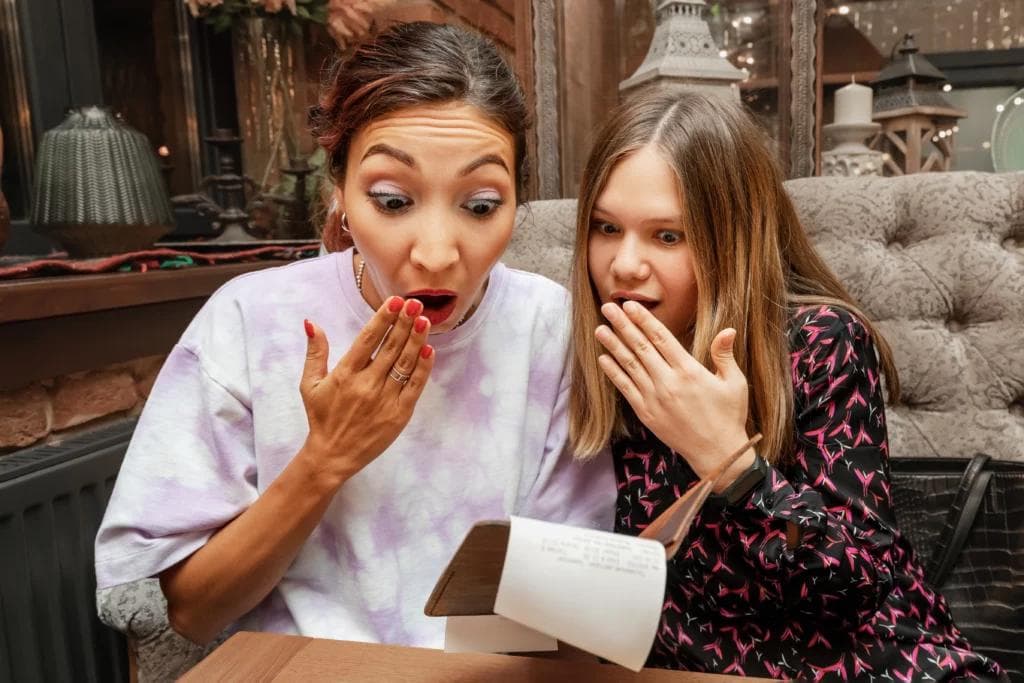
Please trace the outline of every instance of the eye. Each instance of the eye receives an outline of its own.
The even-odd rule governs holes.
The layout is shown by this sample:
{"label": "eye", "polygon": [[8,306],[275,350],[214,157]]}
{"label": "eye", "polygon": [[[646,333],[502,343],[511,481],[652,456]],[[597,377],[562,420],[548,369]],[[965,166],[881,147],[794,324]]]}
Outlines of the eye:
{"label": "eye", "polygon": [[400,213],[412,205],[412,201],[409,197],[393,191],[372,190],[367,193],[377,209],[385,213]]}
{"label": "eye", "polygon": [[668,230],[661,230],[656,234],[656,238],[663,244],[669,246],[683,242],[683,236],[680,231]]}
{"label": "eye", "polygon": [[485,217],[491,214],[499,208],[504,203],[501,199],[495,198],[472,198],[462,206],[476,217]]}
{"label": "eye", "polygon": [[603,235],[613,235],[619,232],[619,229],[613,224],[607,222],[595,221],[591,225],[591,229],[596,232]]}

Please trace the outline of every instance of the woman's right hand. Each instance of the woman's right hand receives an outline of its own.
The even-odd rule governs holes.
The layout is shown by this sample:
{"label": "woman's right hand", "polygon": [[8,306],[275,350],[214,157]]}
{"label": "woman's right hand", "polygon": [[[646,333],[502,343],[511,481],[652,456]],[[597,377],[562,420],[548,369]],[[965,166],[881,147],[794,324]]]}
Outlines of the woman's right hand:
{"label": "woman's right hand", "polygon": [[[423,309],[422,302],[392,296],[381,306],[334,368],[328,371],[329,344],[324,331],[309,321],[305,323],[308,337],[307,356],[300,386],[300,390],[309,423],[309,434],[300,456],[310,458],[317,473],[330,477],[339,485],[355,474],[378,456],[394,441],[411,418],[415,405],[425,386],[434,361],[433,348],[425,343],[430,326],[428,319],[419,315]],[[395,379],[409,376],[404,384]]]}

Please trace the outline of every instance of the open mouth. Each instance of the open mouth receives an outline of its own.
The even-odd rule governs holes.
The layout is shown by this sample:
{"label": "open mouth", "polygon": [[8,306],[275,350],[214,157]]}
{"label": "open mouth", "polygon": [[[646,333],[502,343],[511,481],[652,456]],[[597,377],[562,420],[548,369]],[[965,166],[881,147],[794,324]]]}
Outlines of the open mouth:
{"label": "open mouth", "polygon": [[451,317],[457,302],[457,295],[449,291],[435,291],[429,292],[421,291],[408,294],[406,298],[414,298],[423,303],[424,309],[421,315],[427,318],[433,327],[441,324]]}
{"label": "open mouth", "polygon": [[621,308],[626,301],[633,301],[643,306],[649,310],[653,310],[660,302],[648,300],[635,299],[627,297],[612,297],[612,302],[616,304]]}

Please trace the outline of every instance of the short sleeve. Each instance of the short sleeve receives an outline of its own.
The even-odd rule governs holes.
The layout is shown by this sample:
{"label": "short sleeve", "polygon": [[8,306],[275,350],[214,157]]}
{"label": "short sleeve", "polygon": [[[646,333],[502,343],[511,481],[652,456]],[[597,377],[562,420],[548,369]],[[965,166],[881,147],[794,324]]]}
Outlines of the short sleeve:
{"label": "short sleeve", "polygon": [[[218,530],[244,511],[257,498],[256,471],[252,414],[248,400],[243,348],[239,349],[240,317],[233,307],[211,299],[170,353],[154,385],[134,433],[96,539],[95,547],[97,586],[101,589],[156,575],[195,552]],[[217,364],[217,356],[227,359],[224,364]]]}

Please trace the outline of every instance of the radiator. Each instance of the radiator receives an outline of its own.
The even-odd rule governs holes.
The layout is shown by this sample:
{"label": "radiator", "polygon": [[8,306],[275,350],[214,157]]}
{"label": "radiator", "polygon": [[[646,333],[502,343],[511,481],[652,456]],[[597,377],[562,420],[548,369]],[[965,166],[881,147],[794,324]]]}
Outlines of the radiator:
{"label": "radiator", "polygon": [[39,681],[128,681],[126,646],[122,636],[97,620],[95,600],[94,539],[136,420],[124,420],[70,438],[58,445],[34,447],[0,457],[0,681],[26,682]]}

